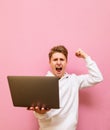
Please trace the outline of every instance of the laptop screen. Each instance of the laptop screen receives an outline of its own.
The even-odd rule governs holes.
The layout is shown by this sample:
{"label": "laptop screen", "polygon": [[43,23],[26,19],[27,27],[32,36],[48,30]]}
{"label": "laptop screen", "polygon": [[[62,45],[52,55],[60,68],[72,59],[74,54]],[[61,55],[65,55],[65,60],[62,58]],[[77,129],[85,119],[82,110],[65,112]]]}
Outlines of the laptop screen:
{"label": "laptop screen", "polygon": [[14,106],[21,107],[28,107],[33,106],[44,105],[49,108],[53,108],[55,109],[60,108],[59,101],[59,87],[58,78],[54,76],[7,76],[8,81],[10,90],[10,92],[12,100]]}

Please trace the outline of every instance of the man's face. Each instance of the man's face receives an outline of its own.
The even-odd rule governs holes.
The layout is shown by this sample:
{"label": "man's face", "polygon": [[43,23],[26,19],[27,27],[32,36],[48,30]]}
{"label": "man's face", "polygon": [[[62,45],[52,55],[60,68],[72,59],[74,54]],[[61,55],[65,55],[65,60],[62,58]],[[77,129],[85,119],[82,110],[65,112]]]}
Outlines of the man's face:
{"label": "man's face", "polygon": [[57,52],[55,52],[52,56],[50,60],[50,64],[52,71],[53,74],[59,78],[60,78],[64,75],[66,66],[67,64],[67,60],[64,54]]}

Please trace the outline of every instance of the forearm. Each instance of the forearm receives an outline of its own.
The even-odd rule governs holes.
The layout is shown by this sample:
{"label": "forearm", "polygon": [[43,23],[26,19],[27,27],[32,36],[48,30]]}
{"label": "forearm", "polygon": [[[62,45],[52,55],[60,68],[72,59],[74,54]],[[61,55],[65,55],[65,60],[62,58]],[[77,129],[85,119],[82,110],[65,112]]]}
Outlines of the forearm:
{"label": "forearm", "polygon": [[102,73],[101,72],[99,68],[95,62],[96,61],[94,61],[89,57],[91,56],[87,56],[85,59],[87,66],[89,74],[94,81],[98,83],[99,81],[100,83],[103,79]]}
{"label": "forearm", "polygon": [[87,74],[83,74],[79,76],[78,77],[79,81],[78,79],[80,86],[80,88],[88,87],[96,85],[96,84],[101,82],[103,79],[103,77],[96,63],[89,57],[89,56],[85,58],[86,65],[88,70],[88,73]]}

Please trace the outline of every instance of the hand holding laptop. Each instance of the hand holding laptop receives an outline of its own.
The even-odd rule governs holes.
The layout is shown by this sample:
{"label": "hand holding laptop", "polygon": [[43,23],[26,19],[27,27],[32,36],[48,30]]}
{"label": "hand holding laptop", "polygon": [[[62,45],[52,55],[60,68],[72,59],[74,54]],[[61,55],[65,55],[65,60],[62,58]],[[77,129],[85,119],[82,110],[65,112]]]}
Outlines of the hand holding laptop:
{"label": "hand holding laptop", "polygon": [[37,107],[30,106],[32,107],[28,107],[27,110],[32,110],[40,114],[44,114],[50,110],[50,108],[47,108],[43,106],[42,107],[36,106]]}

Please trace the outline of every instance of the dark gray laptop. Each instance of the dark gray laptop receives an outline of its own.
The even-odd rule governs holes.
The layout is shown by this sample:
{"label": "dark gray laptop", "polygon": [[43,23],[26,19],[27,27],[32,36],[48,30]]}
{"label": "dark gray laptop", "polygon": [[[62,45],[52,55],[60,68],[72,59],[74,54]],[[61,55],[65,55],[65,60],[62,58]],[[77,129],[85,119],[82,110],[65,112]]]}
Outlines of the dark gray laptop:
{"label": "dark gray laptop", "polygon": [[48,108],[54,108],[56,109],[60,107],[59,104],[59,91],[58,78],[53,76],[7,76],[10,90],[11,95],[13,103],[14,106],[23,107],[27,107],[39,105],[43,105]]}

